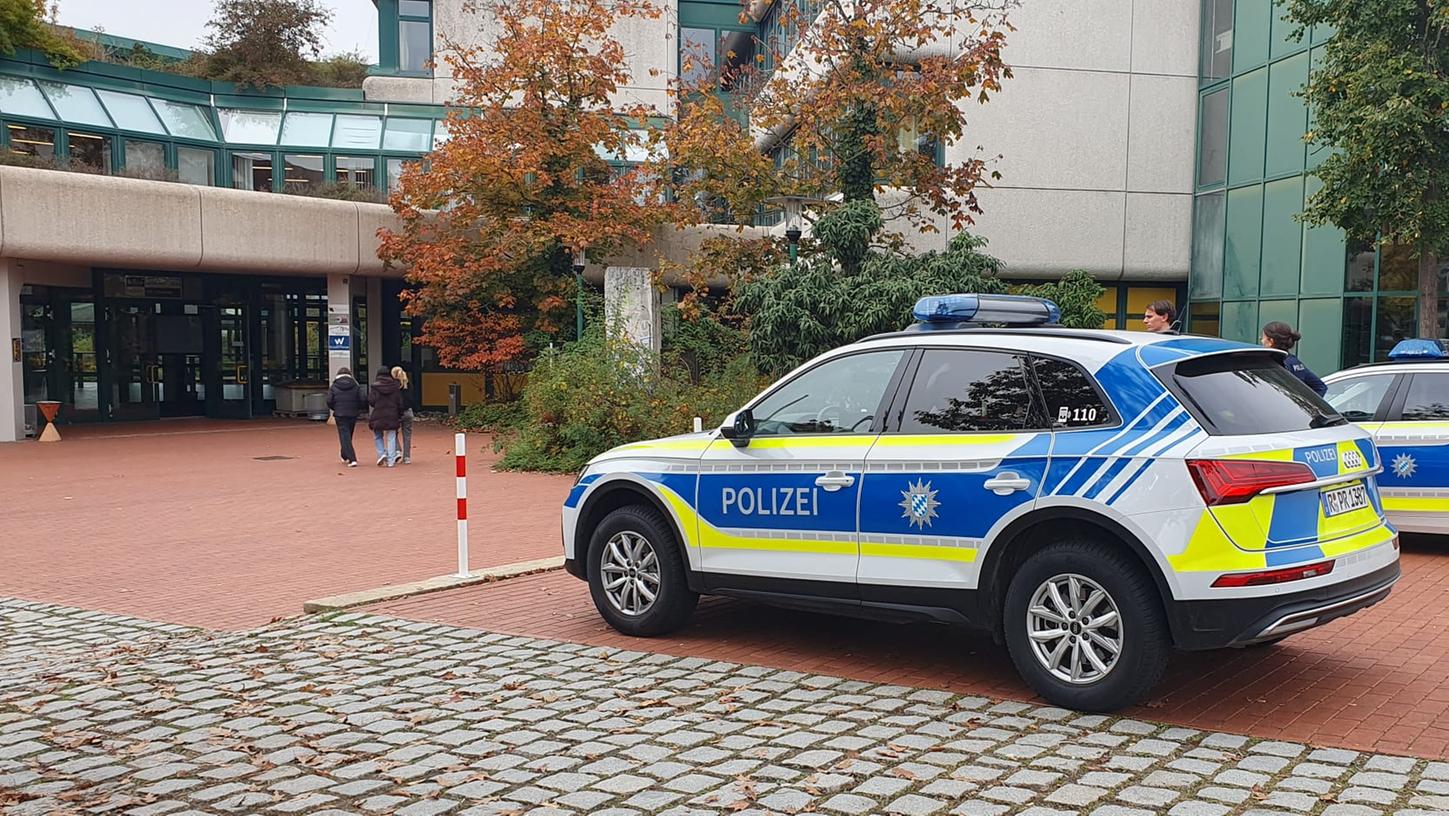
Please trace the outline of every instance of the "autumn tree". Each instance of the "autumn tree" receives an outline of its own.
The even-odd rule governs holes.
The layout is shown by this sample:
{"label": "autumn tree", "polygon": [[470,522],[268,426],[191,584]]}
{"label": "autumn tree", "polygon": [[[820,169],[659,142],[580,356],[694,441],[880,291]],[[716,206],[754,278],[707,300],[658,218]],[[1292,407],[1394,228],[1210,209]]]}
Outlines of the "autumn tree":
{"label": "autumn tree", "polygon": [[54,7],[45,0],[0,0],[0,54],[8,56],[14,54],[17,48],[33,48],[42,51],[52,63],[62,67],[68,67],[83,60],[83,55],[75,45],[57,33],[53,25]]}
{"label": "autumn tree", "polygon": [[559,328],[574,288],[573,262],[579,252],[596,257],[650,240],[653,228],[671,217],[671,208],[661,203],[659,178],[642,168],[625,169],[621,160],[642,158],[658,148],[660,131],[642,127],[656,111],[620,102],[621,89],[633,83],[622,46],[610,32],[618,21],[658,19],[661,11],[647,0],[478,0],[468,10],[489,22],[486,45],[451,48],[446,58],[458,83],[447,141],[430,155],[426,173],[415,166],[403,172],[402,191],[391,201],[402,222],[401,230],[383,232],[380,255],[386,262],[406,267],[411,284],[407,313],[425,320],[422,342],[437,349],[442,365],[477,371],[536,352]]}
{"label": "autumn tree", "polygon": [[1304,93],[1315,117],[1309,140],[1325,148],[1328,156],[1315,171],[1324,186],[1309,202],[1303,216],[1311,223],[1331,223],[1345,230],[1350,237],[1372,239],[1413,249],[1418,256],[1419,334],[1423,337],[1442,337],[1438,316],[1441,260],[1449,258],[1449,0],[1288,0],[1288,13],[1303,26],[1328,26],[1336,30]]}
{"label": "autumn tree", "polygon": [[[714,64],[698,70],[692,62],[709,58],[686,53],[685,81],[680,94],[683,109],[697,106],[714,116],[684,116],[670,139],[674,162],[701,170],[684,185],[687,200],[700,191],[712,195],[741,169],[757,175],[760,167],[742,158],[745,150],[762,146],[781,154],[769,183],[752,186],[759,196],[792,195],[820,198],[837,194],[845,200],[881,203],[886,224],[901,219],[923,231],[933,231],[943,222],[958,230],[972,223],[972,214],[980,212],[974,189],[989,176],[986,158],[974,154],[939,163],[938,151],[965,138],[969,104],[986,102],[1011,72],[1002,59],[1010,0],[775,0],[765,6],[772,34],[753,55],[742,46],[721,45]],[[736,110],[748,111],[748,131],[726,151],[708,120]]]}

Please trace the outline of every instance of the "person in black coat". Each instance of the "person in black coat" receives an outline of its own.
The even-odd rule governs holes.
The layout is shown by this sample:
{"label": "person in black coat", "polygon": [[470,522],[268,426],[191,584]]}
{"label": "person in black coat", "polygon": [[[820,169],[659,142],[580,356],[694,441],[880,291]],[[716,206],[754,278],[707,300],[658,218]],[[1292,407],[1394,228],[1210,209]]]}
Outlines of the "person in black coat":
{"label": "person in black coat", "polygon": [[362,414],[366,404],[362,391],[348,367],[339,368],[338,375],[331,385],[327,397],[327,406],[332,412],[337,428],[340,444],[342,460],[350,467],[357,467],[357,457],[352,440],[357,419]]}
{"label": "person in black coat", "polygon": [[374,435],[375,448],[378,455],[377,466],[393,467],[397,455],[397,435],[404,407],[400,383],[392,377],[389,369],[385,366],[378,369],[375,380],[369,385],[368,400],[371,410],[368,424]]}
{"label": "person in black coat", "polygon": [[1328,386],[1298,358],[1290,352],[1301,338],[1301,334],[1293,330],[1291,326],[1281,321],[1273,321],[1264,326],[1261,341],[1261,345],[1286,352],[1283,364],[1288,371],[1303,382],[1320,396],[1325,396]]}

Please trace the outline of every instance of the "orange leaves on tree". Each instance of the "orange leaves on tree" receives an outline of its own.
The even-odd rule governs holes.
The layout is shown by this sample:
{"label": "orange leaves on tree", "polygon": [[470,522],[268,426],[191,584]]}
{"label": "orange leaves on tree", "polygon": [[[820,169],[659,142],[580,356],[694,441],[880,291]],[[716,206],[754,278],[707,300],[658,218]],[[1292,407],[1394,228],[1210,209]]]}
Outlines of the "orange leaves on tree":
{"label": "orange leaves on tree", "polygon": [[470,0],[465,12],[476,16],[483,43],[470,45],[449,44],[443,55],[457,84],[447,125],[450,137],[421,165],[409,165],[391,203],[403,222],[400,229],[382,231],[380,257],[405,268],[413,288],[407,300],[408,313],[425,320],[423,342],[436,348],[442,365],[470,369],[492,366],[534,353],[525,337],[552,330],[572,291],[574,253],[603,254],[649,241],[656,226],[672,218],[672,207],[659,205],[662,189],[657,173],[623,167],[660,148],[663,132],[647,129],[650,117],[665,114],[628,101],[627,86],[634,83],[623,47],[612,33],[617,23],[664,25],[659,7],[645,0]]}

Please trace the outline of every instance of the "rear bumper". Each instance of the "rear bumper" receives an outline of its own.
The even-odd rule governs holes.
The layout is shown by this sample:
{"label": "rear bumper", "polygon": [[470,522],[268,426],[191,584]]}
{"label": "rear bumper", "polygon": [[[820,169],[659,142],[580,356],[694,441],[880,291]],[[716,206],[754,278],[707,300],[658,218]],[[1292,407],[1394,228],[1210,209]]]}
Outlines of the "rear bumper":
{"label": "rear bumper", "polygon": [[1286,593],[1256,598],[1204,601],[1176,601],[1169,605],[1168,612],[1175,642],[1179,649],[1200,650],[1246,645],[1274,639],[1311,628],[1369,607],[1387,597],[1400,575],[1400,563],[1396,560],[1388,566],[1343,582],[1294,593]]}

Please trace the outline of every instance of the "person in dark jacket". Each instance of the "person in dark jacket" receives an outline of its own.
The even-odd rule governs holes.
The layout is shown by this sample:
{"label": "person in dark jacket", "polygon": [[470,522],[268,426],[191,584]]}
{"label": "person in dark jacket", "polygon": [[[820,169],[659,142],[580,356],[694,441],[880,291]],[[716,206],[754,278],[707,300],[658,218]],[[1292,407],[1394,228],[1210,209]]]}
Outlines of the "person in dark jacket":
{"label": "person in dark jacket", "polygon": [[1273,321],[1264,326],[1261,339],[1261,345],[1286,352],[1283,364],[1288,371],[1307,385],[1320,396],[1325,396],[1328,386],[1290,351],[1302,337],[1287,324],[1279,321]]}
{"label": "person in dark jacket", "polygon": [[368,424],[374,435],[375,448],[378,456],[377,466],[393,467],[397,454],[397,435],[404,406],[400,383],[392,377],[388,368],[384,366],[378,369],[375,380],[369,386],[368,399],[371,410]]}
{"label": "person in dark jacket", "polygon": [[327,397],[327,406],[332,412],[337,428],[340,444],[342,460],[350,467],[357,467],[357,457],[352,440],[357,419],[362,414],[366,404],[362,391],[348,367],[342,367],[331,385]]}

